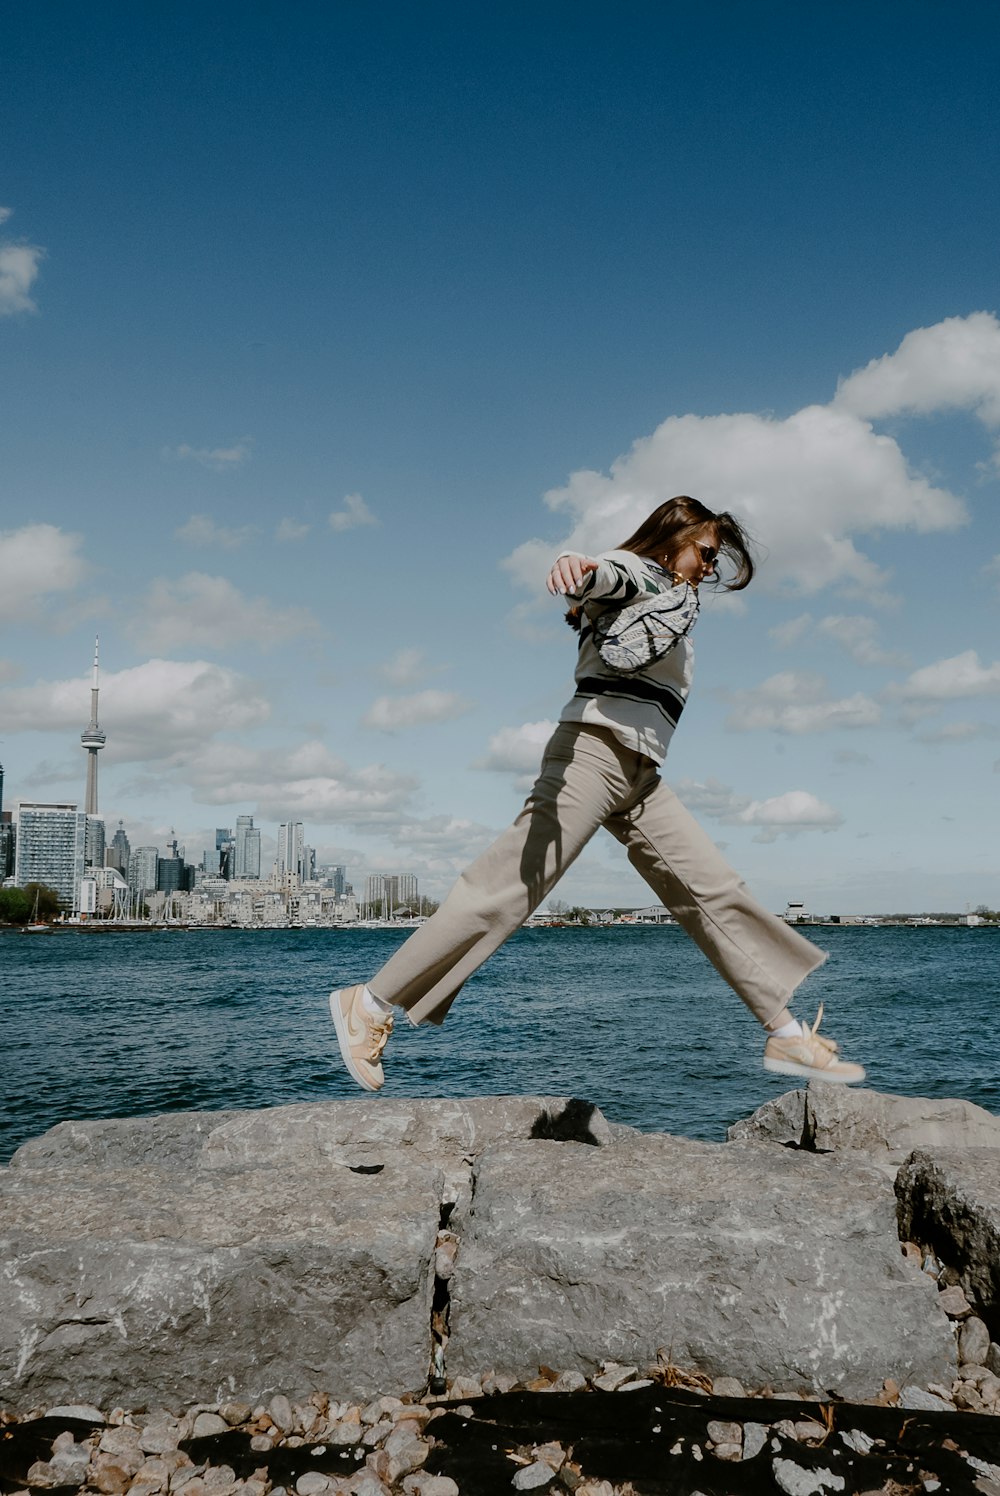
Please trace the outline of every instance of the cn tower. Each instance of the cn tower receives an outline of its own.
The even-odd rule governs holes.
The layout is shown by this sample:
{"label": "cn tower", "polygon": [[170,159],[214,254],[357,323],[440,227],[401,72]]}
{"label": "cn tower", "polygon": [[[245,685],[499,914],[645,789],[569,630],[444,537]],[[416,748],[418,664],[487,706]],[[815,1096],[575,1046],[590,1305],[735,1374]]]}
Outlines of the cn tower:
{"label": "cn tower", "polygon": [[91,697],[91,720],[81,736],[81,742],[88,755],[87,778],[85,812],[89,815],[98,815],[98,753],[106,744],[106,734],[100,729],[98,721],[98,706],[99,684],[98,657],[99,636],[95,641]]}

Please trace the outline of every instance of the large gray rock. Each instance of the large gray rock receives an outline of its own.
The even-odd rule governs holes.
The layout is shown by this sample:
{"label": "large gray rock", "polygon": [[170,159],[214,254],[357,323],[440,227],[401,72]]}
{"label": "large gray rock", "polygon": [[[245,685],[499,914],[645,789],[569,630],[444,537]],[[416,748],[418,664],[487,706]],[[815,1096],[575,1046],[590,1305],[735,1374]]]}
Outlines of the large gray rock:
{"label": "large gray rock", "polygon": [[491,1097],[417,1100],[379,1097],[296,1104],[252,1111],[191,1112],[139,1118],[63,1122],[18,1149],[11,1160],[12,1170],[83,1164],[89,1167],[233,1170],[262,1165],[314,1172],[333,1164],[367,1168],[410,1160],[440,1167],[446,1176],[445,1198],[454,1200],[467,1180],[472,1159],[487,1145],[506,1138],[565,1137],[603,1147],[612,1140],[609,1125],[599,1109],[586,1101],[547,1097]]}
{"label": "large gray rock", "polygon": [[488,1366],[517,1375],[532,1374],[539,1363],[589,1372],[603,1359],[642,1364],[663,1353],[680,1365],[738,1377],[745,1385],[863,1397],[877,1393],[885,1377],[920,1382],[948,1380],[955,1366],[955,1343],[932,1281],[900,1255],[891,1182],[857,1155],[828,1157],[743,1145],[710,1145],[658,1135],[619,1140],[607,1151],[538,1142],[499,1144],[480,1157],[471,1205],[452,1221],[462,1239],[451,1287],[450,1374],[473,1374]]}
{"label": "large gray rock", "polygon": [[1000,1162],[994,1150],[981,1148],[961,1151],[915,1152],[900,1169],[896,1181],[901,1235],[933,1247],[939,1257],[959,1272],[967,1292],[995,1324],[1000,1316]]}
{"label": "large gray rock", "polygon": [[423,1387],[430,1353],[431,1267],[442,1189],[442,1172],[413,1161],[402,1167],[390,1161],[374,1175],[331,1164],[311,1175],[269,1168],[222,1172],[119,1168],[106,1170],[17,1168],[0,1171],[0,1396],[11,1407],[86,1399],[102,1407],[213,1402],[235,1396],[255,1404],[279,1390],[294,1398],[322,1388],[344,1397]]}
{"label": "large gray rock", "polygon": [[808,1089],[792,1091],[766,1103],[749,1117],[734,1124],[726,1134],[731,1141],[766,1141],[819,1151],[862,1150],[899,1163],[914,1149],[1000,1148],[1000,1118],[982,1108],[961,1099],[912,1098],[814,1082]]}

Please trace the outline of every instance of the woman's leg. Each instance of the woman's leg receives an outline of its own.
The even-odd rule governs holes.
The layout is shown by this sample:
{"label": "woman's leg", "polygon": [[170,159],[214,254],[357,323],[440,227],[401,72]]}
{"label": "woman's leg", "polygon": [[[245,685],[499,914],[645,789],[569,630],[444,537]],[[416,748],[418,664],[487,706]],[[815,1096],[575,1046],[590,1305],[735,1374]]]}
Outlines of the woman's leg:
{"label": "woman's leg", "polygon": [[608,819],[607,828],[626,847],[629,860],[719,972],[766,1028],[780,1022],[789,997],[802,980],[825,960],[827,955],[758,903],[706,833],[650,765],[648,784],[632,806]]}
{"label": "woman's leg", "polygon": [[545,752],[540,774],[514,824],[463,873],[437,912],[407,940],[371,980],[369,988],[380,1000],[405,1008],[412,1022],[441,1023],[463,983],[528,917],[558,881],[606,817],[631,800],[641,760],[605,731],[567,722],[558,727]]}

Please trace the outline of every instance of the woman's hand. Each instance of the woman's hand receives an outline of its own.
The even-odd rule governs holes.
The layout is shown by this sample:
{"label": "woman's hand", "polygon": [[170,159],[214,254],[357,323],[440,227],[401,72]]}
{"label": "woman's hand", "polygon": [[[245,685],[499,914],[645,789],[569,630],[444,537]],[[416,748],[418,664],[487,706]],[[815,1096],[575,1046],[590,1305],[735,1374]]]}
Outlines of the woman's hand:
{"label": "woman's hand", "polygon": [[552,567],[546,580],[547,590],[553,595],[563,595],[578,591],[586,574],[598,570],[599,562],[593,558],[573,554],[559,557]]}

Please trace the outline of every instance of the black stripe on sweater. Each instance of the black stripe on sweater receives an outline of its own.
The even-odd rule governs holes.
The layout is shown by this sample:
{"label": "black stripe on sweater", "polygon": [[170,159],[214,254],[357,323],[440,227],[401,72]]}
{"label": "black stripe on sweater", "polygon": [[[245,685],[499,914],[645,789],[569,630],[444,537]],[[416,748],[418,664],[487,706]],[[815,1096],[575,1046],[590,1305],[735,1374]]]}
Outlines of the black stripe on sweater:
{"label": "black stripe on sweater", "polygon": [[634,678],[626,680],[622,678],[608,679],[597,677],[586,677],[576,683],[576,694],[587,697],[608,696],[651,704],[657,707],[675,727],[684,708],[684,699],[669,687]]}

